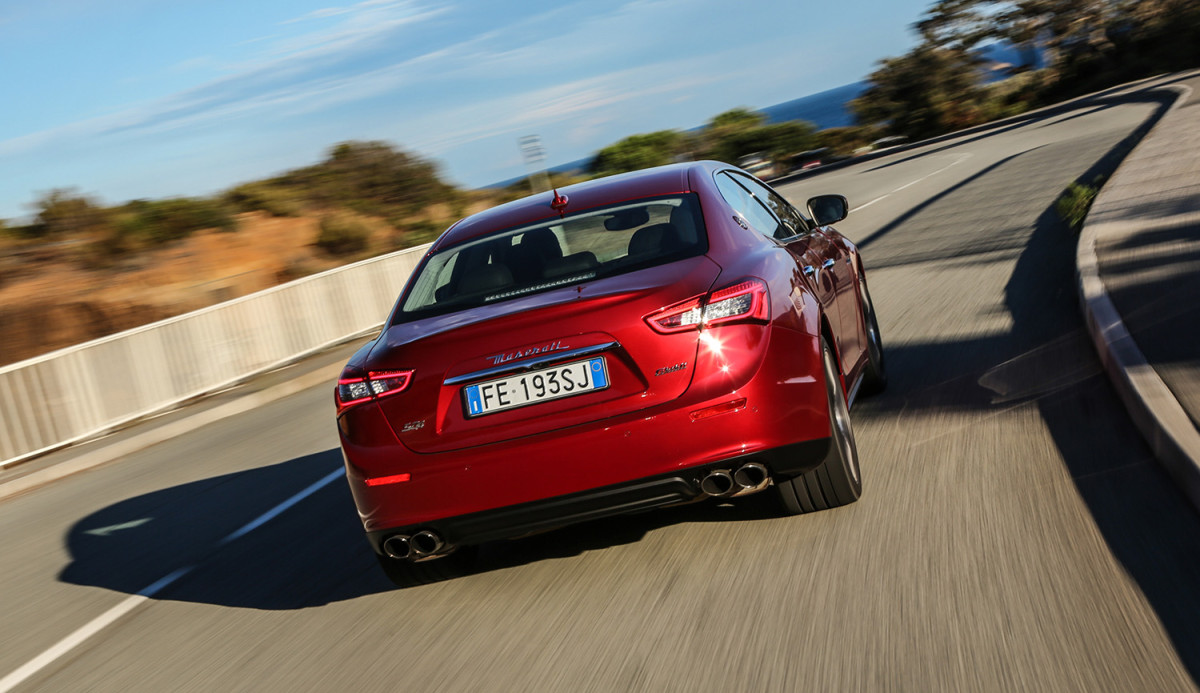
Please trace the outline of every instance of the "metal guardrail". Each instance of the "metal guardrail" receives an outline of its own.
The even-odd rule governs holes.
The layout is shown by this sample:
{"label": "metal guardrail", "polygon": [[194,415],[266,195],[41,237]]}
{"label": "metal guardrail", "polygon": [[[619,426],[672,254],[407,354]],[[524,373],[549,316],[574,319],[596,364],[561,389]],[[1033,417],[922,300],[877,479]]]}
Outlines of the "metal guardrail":
{"label": "metal guardrail", "polygon": [[0,368],[0,469],[66,445],[104,434],[125,424],[167,410],[187,400],[219,390],[379,327],[428,245],[423,245],[321,273],[224,303],[30,359]]}

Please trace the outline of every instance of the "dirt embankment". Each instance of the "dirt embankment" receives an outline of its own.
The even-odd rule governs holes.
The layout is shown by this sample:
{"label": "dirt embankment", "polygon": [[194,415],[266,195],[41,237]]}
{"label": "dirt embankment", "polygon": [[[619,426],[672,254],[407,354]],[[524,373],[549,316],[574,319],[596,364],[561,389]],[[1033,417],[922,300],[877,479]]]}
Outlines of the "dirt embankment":
{"label": "dirt embankment", "polygon": [[[108,268],[88,268],[82,242],[64,242],[34,249],[7,248],[0,251],[0,365],[8,364],[258,291],[298,277],[340,265],[348,260],[328,257],[312,245],[317,233],[317,218],[280,218],[258,213],[240,214],[237,232],[203,231],[170,245],[126,259]],[[395,231],[381,222],[372,225],[371,251],[390,251],[397,243]]]}

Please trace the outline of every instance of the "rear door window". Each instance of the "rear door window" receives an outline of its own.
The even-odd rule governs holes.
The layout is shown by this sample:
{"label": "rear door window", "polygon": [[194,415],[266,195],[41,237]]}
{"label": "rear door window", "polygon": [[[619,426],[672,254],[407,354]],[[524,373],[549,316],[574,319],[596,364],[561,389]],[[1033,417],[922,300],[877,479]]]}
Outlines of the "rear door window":
{"label": "rear door window", "polygon": [[716,176],[716,183],[723,197],[738,214],[748,223],[750,227],[771,238],[781,238],[792,234],[786,229],[778,218],[744,186],[735,181],[728,173],[721,173]]}
{"label": "rear door window", "polygon": [[753,194],[755,198],[764,203],[786,227],[786,236],[777,236],[777,238],[792,236],[808,232],[810,227],[806,220],[794,207],[775,191],[756,179],[733,172],[728,174]]}

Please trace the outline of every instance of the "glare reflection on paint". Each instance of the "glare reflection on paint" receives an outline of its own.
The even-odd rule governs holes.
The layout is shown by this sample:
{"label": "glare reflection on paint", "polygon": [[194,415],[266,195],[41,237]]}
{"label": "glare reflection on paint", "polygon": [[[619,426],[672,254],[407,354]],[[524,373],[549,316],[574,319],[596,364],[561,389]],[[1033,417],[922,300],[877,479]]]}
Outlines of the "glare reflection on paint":
{"label": "glare reflection on paint", "polygon": [[717,357],[721,357],[723,348],[720,338],[711,332],[705,331],[700,334],[699,339],[708,349],[711,354]]}

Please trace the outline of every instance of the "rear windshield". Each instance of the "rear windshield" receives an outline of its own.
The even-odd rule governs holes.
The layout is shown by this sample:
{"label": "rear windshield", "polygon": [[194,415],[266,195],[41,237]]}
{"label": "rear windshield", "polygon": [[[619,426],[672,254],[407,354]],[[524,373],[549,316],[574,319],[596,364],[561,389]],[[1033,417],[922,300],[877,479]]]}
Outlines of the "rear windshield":
{"label": "rear windshield", "polygon": [[426,259],[393,320],[397,322],[499,302],[539,292],[648,267],[704,253],[708,246],[699,205],[694,193],[632,201],[523,227],[503,231],[442,250]]}

